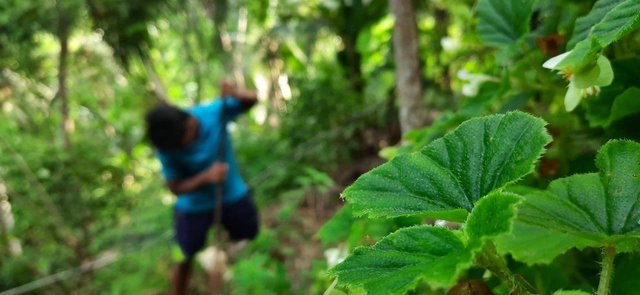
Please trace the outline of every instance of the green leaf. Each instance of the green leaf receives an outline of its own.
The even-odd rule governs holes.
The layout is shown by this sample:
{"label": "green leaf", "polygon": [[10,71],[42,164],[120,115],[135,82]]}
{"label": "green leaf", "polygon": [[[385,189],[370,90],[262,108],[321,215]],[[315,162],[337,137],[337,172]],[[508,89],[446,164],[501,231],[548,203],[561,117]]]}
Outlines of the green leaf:
{"label": "green leaf", "polygon": [[351,286],[363,286],[371,294],[400,294],[415,287],[420,279],[435,287],[452,285],[463,270],[469,267],[472,263],[472,255],[463,242],[455,233],[445,228],[425,226],[418,226],[401,229],[384,238],[372,247],[366,247],[357,248],[353,254],[329,272],[339,277],[339,284]]}
{"label": "green leaf", "polygon": [[[640,24],[640,0],[627,0],[620,3],[607,12],[603,19],[594,26],[591,30],[591,36],[595,37],[603,48],[616,41],[638,28]],[[615,3],[619,1],[611,1]]]}
{"label": "green leaf", "polygon": [[559,66],[565,67],[570,65],[579,66],[590,60],[590,56],[637,29],[640,25],[640,0],[601,0],[597,1],[590,13],[586,16],[578,19],[574,33],[574,35],[568,44],[568,48],[573,48],[572,52]]}
{"label": "green leaf", "polygon": [[588,37],[592,27],[599,23],[605,16],[605,15],[624,0],[598,0],[594,5],[590,12],[586,16],[578,18],[574,30],[573,35],[568,44],[567,48],[572,48],[577,45],[578,42],[584,40]]}
{"label": "green leaf", "polygon": [[393,294],[402,293],[415,287],[418,281],[423,280],[433,287],[448,287],[455,283],[461,272],[471,266],[474,255],[482,249],[485,240],[510,232],[512,221],[515,215],[515,206],[520,200],[519,196],[509,193],[495,192],[480,200],[469,216],[466,229],[469,239],[468,245],[453,232],[445,228],[425,226],[418,226],[402,229],[384,238],[372,247],[358,249],[342,263],[330,271],[338,277],[340,283],[352,286],[362,286],[371,294]]}
{"label": "green leaf", "polygon": [[596,166],[601,170],[599,174],[604,187],[607,198],[605,200],[606,211],[608,214],[608,234],[634,233],[638,235],[640,228],[640,204],[639,200],[640,196],[640,144],[630,141],[611,141],[602,148],[598,153],[596,159]]}
{"label": "green leaf", "polygon": [[516,217],[511,233],[497,237],[495,241],[496,247],[500,253],[510,253],[515,260],[531,265],[536,264],[549,264],[558,256],[573,248],[582,249],[589,246],[598,246],[593,241],[573,236],[556,230],[550,229],[543,225],[535,225],[522,221]]}
{"label": "green leaf", "polygon": [[605,126],[607,126],[614,122],[631,115],[635,114],[640,113],[640,88],[632,87],[616,97],[611,108],[611,111],[608,119],[606,122]]}
{"label": "green leaf", "polygon": [[450,214],[438,214],[438,212],[461,209],[471,211],[475,202],[492,191],[514,182],[533,171],[535,163],[551,139],[545,130],[545,121],[521,112],[513,112],[506,114],[489,116],[470,120],[460,125],[456,130],[433,142],[420,151],[399,156],[361,176],[355,183],[344,191],[343,196],[353,205],[354,213],[389,217],[407,215],[425,214],[448,220]]}
{"label": "green leaf", "polygon": [[354,222],[354,218],[352,214],[352,210],[350,204],[345,204],[341,209],[336,212],[332,218],[323,225],[321,229],[317,232],[317,236],[324,245],[335,243],[342,241],[347,238]]}
{"label": "green leaf", "polygon": [[615,122],[628,116],[640,113],[640,88],[632,87],[618,95],[614,98],[613,103],[610,108],[610,112],[608,113],[608,117],[604,117],[598,113],[591,111],[589,118],[591,122],[592,126],[608,126]]}
{"label": "green leaf", "polygon": [[529,31],[529,21],[531,17],[534,0],[481,0],[478,5],[478,22],[477,31],[481,40],[488,45],[496,47],[513,44]]}
{"label": "green leaf", "polygon": [[640,174],[640,144],[634,142],[617,140],[608,143],[597,153],[596,164],[601,173],[577,175],[557,180],[551,183],[547,192],[527,195],[524,202],[518,207],[518,220],[532,226],[536,226],[567,233],[577,237],[590,239],[597,242],[599,246],[610,244],[628,244],[640,236],[640,182],[638,178]]}
{"label": "green leaf", "polygon": [[512,227],[512,221],[515,216],[515,206],[521,200],[516,194],[501,192],[496,192],[489,195],[479,201],[467,220],[466,230],[471,244],[475,244],[479,249],[482,245],[482,242],[487,239],[496,237],[504,233],[510,232]]}

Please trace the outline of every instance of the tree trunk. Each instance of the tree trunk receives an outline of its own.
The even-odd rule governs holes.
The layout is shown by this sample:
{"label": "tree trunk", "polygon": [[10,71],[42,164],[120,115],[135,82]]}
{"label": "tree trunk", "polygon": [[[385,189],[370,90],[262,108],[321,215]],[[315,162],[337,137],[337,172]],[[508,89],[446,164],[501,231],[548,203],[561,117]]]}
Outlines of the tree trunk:
{"label": "tree trunk", "polygon": [[58,26],[58,36],[60,44],[58,80],[58,89],[55,98],[61,100],[61,108],[62,120],[61,127],[63,140],[65,148],[69,148],[71,145],[69,135],[73,130],[73,122],[70,118],[66,84],[67,72],[68,46],[69,33],[70,29],[70,20],[67,18],[66,13],[62,8],[57,12],[59,13]]}
{"label": "tree trunk", "polygon": [[417,26],[411,0],[389,0],[390,7],[395,17],[395,24],[393,38],[394,51],[396,64],[396,76],[397,94],[400,107],[399,113],[401,128],[403,134],[411,130],[422,127],[427,121],[427,113],[422,99],[423,95],[422,90],[421,75],[419,66]]}

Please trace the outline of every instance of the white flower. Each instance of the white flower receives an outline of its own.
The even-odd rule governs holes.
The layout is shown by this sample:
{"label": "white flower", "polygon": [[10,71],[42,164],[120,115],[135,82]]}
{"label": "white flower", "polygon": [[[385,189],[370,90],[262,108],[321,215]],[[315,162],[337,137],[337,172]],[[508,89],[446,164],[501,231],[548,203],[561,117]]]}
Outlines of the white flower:
{"label": "white flower", "polygon": [[561,64],[571,55],[572,50],[554,57],[550,59],[543,64],[544,68],[560,71],[564,78],[569,81],[568,88],[564,99],[565,109],[570,112],[575,109],[583,98],[589,96],[598,94],[601,86],[608,86],[613,82],[614,74],[610,62],[604,55],[600,55],[596,60],[582,65],[566,64]]}

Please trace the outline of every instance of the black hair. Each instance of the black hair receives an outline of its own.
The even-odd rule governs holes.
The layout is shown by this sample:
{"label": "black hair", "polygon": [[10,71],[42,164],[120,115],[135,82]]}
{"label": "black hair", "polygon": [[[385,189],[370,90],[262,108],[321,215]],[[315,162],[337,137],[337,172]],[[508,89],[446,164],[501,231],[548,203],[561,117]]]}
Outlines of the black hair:
{"label": "black hair", "polygon": [[176,107],[165,104],[159,104],[149,111],[147,113],[145,118],[147,126],[147,135],[154,146],[161,150],[169,150],[181,148],[182,141],[186,131],[186,126],[189,115],[188,113]]}

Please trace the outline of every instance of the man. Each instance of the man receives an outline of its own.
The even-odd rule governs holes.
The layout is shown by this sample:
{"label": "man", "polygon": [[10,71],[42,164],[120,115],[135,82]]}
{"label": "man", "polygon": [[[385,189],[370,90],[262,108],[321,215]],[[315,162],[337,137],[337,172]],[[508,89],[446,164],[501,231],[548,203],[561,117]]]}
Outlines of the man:
{"label": "man", "polygon": [[222,224],[227,231],[231,240],[237,241],[255,238],[258,232],[258,220],[257,211],[249,189],[239,173],[232,149],[231,140],[227,133],[226,124],[251,108],[257,102],[255,92],[242,89],[235,89],[229,82],[221,82],[221,98],[211,103],[193,107],[185,111],[169,105],[159,105],[147,113],[146,118],[148,136],[157,150],[157,156],[162,164],[162,171],[171,192],[178,196],[174,211],[174,222],[175,238],[181,249],[185,259],[174,267],[172,278],[173,294],[185,294],[187,287],[194,255],[205,246],[207,232],[213,222],[216,203],[216,187],[221,185],[223,189]]}

